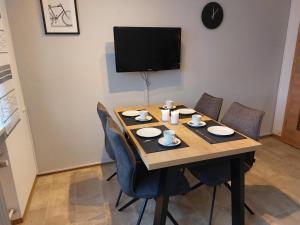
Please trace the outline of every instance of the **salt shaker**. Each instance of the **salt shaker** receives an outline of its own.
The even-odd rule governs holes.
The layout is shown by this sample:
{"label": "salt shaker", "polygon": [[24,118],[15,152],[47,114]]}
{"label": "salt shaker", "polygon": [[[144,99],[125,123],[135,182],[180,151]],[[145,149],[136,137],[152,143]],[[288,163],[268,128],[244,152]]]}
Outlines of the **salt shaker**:
{"label": "salt shaker", "polygon": [[176,109],[175,111],[172,111],[171,114],[171,122],[169,123],[174,124],[178,124],[179,120],[179,113]]}
{"label": "salt shaker", "polygon": [[168,109],[164,109],[162,110],[161,111],[162,115],[161,119],[162,117],[162,121],[167,122],[169,121],[170,114],[170,110]]}

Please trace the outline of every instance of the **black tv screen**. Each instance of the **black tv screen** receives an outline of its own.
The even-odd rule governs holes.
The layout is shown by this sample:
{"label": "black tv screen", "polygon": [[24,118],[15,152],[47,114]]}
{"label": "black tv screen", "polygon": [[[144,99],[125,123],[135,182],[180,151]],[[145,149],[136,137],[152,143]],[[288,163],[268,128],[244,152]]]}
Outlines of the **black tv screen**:
{"label": "black tv screen", "polygon": [[119,72],[128,72],[151,71],[178,69],[180,68],[181,44],[181,28],[172,28],[150,27],[114,27],[114,41],[115,49],[116,71]]}

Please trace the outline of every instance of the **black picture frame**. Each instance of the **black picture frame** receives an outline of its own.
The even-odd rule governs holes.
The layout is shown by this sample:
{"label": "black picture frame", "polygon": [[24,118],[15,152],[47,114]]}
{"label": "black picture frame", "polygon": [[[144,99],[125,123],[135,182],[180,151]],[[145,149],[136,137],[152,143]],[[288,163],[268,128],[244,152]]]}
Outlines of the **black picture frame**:
{"label": "black picture frame", "polygon": [[74,11],[76,22],[76,27],[75,25],[76,31],[49,31],[46,20],[46,14],[44,10],[44,1],[48,1],[46,0],[40,0],[40,4],[41,8],[43,21],[44,31],[46,35],[79,35],[80,33],[79,20],[77,6],[77,2],[76,0],[72,0],[74,3]]}

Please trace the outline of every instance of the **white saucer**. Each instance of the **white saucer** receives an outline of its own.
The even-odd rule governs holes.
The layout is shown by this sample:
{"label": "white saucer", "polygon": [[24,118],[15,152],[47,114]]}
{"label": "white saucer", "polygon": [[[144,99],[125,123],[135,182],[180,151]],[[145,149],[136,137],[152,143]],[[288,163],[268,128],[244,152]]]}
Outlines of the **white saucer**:
{"label": "white saucer", "polygon": [[228,136],[233,135],[235,131],[232,129],[228,127],[222,126],[212,126],[207,129],[209,133],[211,133],[218,136]]}
{"label": "white saucer", "polygon": [[146,116],[146,117],[143,121],[140,116],[136,116],[138,117],[135,117],[135,120],[140,122],[144,122],[151,121],[152,120],[152,116]]}
{"label": "white saucer", "polygon": [[158,141],[159,144],[166,147],[173,147],[177,146],[181,144],[181,140],[177,138],[175,138],[175,142],[168,145],[165,145],[164,142],[164,137],[161,137]]}
{"label": "white saucer", "polygon": [[178,114],[186,115],[190,115],[195,113],[196,111],[194,109],[188,108],[184,108],[176,110],[180,113]]}
{"label": "white saucer", "polygon": [[189,122],[187,124],[192,127],[202,127],[206,126],[206,122],[202,121],[201,122],[200,124],[195,124],[191,121],[187,121]]}
{"label": "white saucer", "polygon": [[151,138],[156,137],[162,134],[162,131],[160,129],[156,128],[142,128],[138,130],[137,130],[136,134],[141,137],[147,138]]}
{"label": "white saucer", "polygon": [[140,115],[140,111],[134,110],[130,110],[129,111],[125,111],[121,114],[124,116],[129,117],[135,117]]}

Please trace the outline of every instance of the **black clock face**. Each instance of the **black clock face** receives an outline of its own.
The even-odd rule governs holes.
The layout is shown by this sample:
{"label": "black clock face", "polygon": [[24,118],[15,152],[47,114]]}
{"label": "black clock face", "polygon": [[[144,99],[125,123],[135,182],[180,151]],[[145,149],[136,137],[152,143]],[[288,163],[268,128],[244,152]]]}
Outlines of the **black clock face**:
{"label": "black clock face", "polygon": [[210,2],[212,3],[208,3],[204,8],[202,12],[202,21],[205,26],[209,29],[214,29],[216,28],[222,23],[224,14],[223,15],[223,10],[220,4],[216,2]]}

